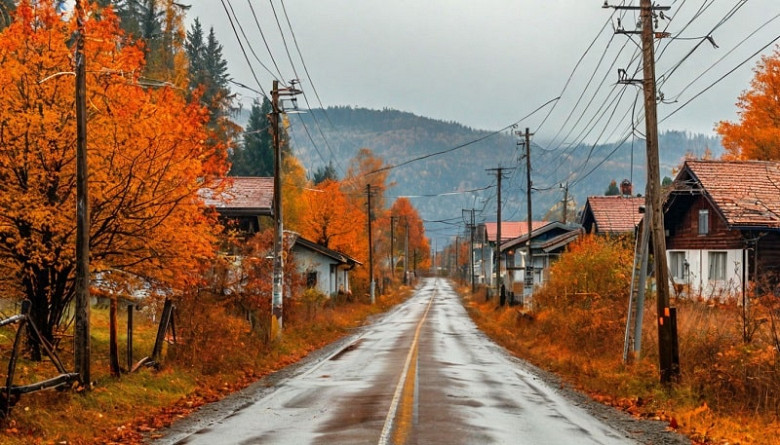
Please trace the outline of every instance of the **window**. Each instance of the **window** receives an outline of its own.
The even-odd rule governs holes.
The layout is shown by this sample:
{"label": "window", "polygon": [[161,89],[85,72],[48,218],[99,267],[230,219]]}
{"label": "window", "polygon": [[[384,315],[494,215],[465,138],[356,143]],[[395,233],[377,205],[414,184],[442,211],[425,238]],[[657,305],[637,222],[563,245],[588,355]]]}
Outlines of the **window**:
{"label": "window", "polygon": [[727,256],[726,252],[709,252],[708,256],[709,264],[709,280],[714,281],[724,281],[726,278],[726,264]]}
{"label": "window", "polygon": [[685,252],[674,251],[669,253],[669,259],[670,275],[675,279],[680,280],[684,280],[686,277],[686,270],[688,265],[685,256]]}
{"label": "window", "polygon": [[317,283],[317,271],[308,271],[306,275],[306,284],[307,288],[312,288],[316,287]]}
{"label": "window", "polygon": [[705,210],[699,210],[698,225],[698,235],[707,235],[709,232],[709,212],[706,208]]}

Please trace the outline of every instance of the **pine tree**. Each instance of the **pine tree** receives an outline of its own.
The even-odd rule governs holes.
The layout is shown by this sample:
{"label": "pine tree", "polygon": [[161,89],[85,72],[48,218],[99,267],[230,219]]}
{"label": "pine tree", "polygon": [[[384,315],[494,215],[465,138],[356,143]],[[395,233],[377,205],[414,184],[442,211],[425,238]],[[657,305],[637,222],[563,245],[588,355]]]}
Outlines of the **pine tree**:
{"label": "pine tree", "polygon": [[0,30],[1,30],[8,26],[13,20],[13,14],[15,10],[15,0],[0,0]]}
{"label": "pine tree", "polygon": [[245,131],[242,144],[234,150],[230,159],[232,165],[230,174],[236,176],[256,176],[267,177],[273,175],[273,141],[269,129],[269,122],[267,115],[272,112],[272,105],[268,99],[264,99],[262,103],[255,101],[252,106],[247,127]]}
{"label": "pine tree", "polygon": [[327,165],[319,166],[315,171],[313,177],[313,181],[316,186],[322,183],[327,180],[338,181],[338,175],[336,171],[332,161],[330,161]]}

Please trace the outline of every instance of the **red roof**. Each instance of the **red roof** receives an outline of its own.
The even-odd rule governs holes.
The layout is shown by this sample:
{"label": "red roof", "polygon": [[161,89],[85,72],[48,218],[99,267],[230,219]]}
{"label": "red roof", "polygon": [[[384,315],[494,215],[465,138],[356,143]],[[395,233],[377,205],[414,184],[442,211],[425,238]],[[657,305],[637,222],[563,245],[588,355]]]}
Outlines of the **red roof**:
{"label": "red roof", "polygon": [[686,181],[691,178],[698,183],[703,191],[722,214],[729,226],[744,227],[757,227],[780,228],[780,162],[768,161],[686,161],[675,182],[675,192],[693,189],[697,185]]}
{"label": "red roof", "polygon": [[244,213],[269,214],[271,210],[273,201],[273,177],[229,177],[223,179],[219,179],[212,183],[210,187],[200,188],[199,194],[207,206],[212,206],[221,211],[226,210],[231,213],[239,212]]}
{"label": "red roof", "polygon": [[[639,213],[639,207],[644,205],[645,201],[644,197],[612,196],[590,196],[586,203],[582,218],[582,224],[587,230],[597,233],[621,233],[632,232],[642,219],[643,214]],[[590,229],[591,223],[595,224],[595,230]]]}
{"label": "red roof", "polygon": [[[503,221],[501,225],[501,240],[502,242],[522,236],[527,233],[528,226],[526,221]],[[487,240],[490,242],[495,242],[497,235],[497,222],[485,222],[484,224],[487,234]],[[550,223],[546,221],[532,221],[532,232]]]}

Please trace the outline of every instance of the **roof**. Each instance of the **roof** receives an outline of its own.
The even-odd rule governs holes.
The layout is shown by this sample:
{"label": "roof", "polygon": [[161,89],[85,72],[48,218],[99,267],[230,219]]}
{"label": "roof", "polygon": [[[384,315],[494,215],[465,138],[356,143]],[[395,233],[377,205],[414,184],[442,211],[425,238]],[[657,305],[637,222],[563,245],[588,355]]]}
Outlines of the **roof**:
{"label": "roof", "polygon": [[294,237],[294,243],[292,247],[299,246],[323,255],[343,264],[362,265],[363,263],[347,255],[306,239],[298,235]]}
{"label": "roof", "polygon": [[676,179],[673,194],[696,193],[703,193],[719,211],[729,227],[740,228],[767,228],[780,229],[780,162],[772,161],[686,161]]}
{"label": "roof", "polygon": [[218,179],[199,190],[199,195],[207,206],[214,207],[221,213],[232,215],[271,215],[273,202],[273,177],[227,177],[229,178]]}
{"label": "roof", "polygon": [[[532,248],[535,244],[534,239],[542,238],[540,247],[546,251],[557,246],[562,242],[565,244],[575,239],[582,232],[582,227],[577,224],[566,224],[556,221],[551,222],[547,222],[540,227],[535,227],[531,234],[531,240]],[[527,244],[528,238],[527,232],[520,236],[502,243],[499,250],[503,251]],[[547,237],[543,237],[546,233]]]}
{"label": "roof", "polygon": [[[502,242],[519,237],[527,233],[527,221],[503,221],[501,225],[501,240]],[[495,243],[497,235],[497,228],[498,226],[496,222],[485,222],[484,224],[487,235],[487,240]],[[544,221],[532,221],[532,232],[548,224],[550,222]]]}
{"label": "roof", "polygon": [[[645,204],[645,197],[617,196],[592,196],[587,199],[580,223],[585,227],[586,231],[604,234],[609,233],[614,234],[632,232],[642,219],[643,214],[639,212],[639,208]],[[590,229],[595,223],[595,230]]]}

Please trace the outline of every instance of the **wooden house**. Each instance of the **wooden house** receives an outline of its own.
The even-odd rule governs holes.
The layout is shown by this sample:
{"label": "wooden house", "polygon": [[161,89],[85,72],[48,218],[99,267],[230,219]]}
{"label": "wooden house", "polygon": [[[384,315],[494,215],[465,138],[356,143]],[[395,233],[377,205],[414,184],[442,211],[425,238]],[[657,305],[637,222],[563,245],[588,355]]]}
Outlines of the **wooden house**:
{"label": "wooden house", "polygon": [[616,235],[628,233],[633,233],[635,229],[642,219],[643,215],[640,211],[640,207],[644,206],[646,200],[642,197],[635,197],[624,195],[614,196],[594,196],[588,197],[579,222],[587,233],[602,235]]}
{"label": "wooden house", "polygon": [[664,204],[667,254],[671,278],[676,293],[709,298],[743,295],[751,282],[755,282],[760,292],[774,290],[780,270],[780,162],[748,161],[686,161],[682,167]]}
{"label": "wooden house", "polygon": [[567,245],[577,239],[584,232],[579,224],[564,224],[560,222],[549,222],[542,226],[534,229],[530,235],[531,260],[529,265],[527,258],[527,247],[529,240],[529,235],[527,231],[520,236],[502,243],[500,247],[507,272],[504,281],[505,287],[516,295],[521,295],[526,282],[525,270],[527,265],[532,266],[534,288],[547,282],[550,265],[564,252]]}
{"label": "wooden house", "polygon": [[229,221],[233,224],[242,232],[248,235],[253,235],[259,231],[261,217],[272,217],[273,199],[273,177],[230,177],[222,179],[217,179],[207,187],[201,188],[199,194],[206,206],[215,208],[223,222]]}

